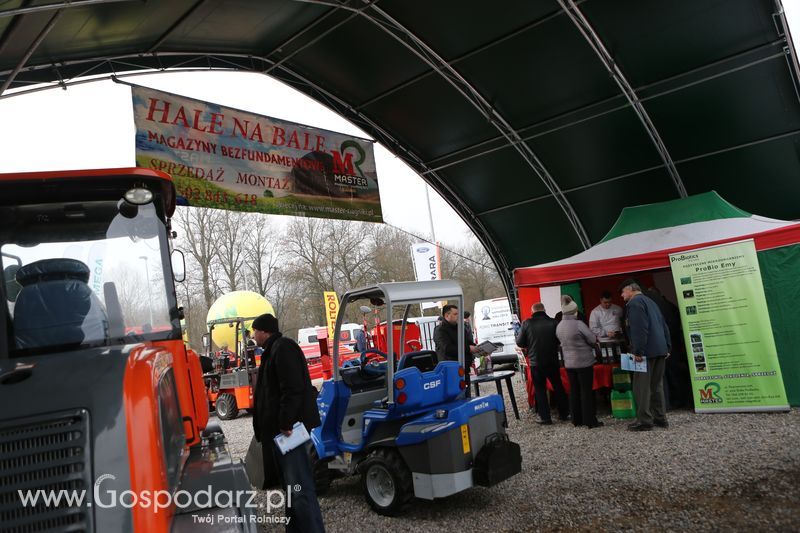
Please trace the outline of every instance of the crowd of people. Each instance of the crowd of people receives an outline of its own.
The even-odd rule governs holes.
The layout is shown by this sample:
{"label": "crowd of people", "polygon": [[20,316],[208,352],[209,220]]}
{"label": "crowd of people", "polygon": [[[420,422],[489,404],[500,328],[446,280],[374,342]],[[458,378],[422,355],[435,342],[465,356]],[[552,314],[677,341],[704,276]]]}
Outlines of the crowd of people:
{"label": "crowd of people", "polygon": [[[554,317],[547,316],[543,303],[533,303],[531,317],[522,323],[515,340],[529,359],[535,391],[539,424],[553,424],[547,390],[548,381],[553,390],[553,398],[560,420],[592,429],[604,425],[597,419],[594,393],[592,389],[596,347],[600,338],[627,339],[629,351],[638,362],[647,358],[647,372],[633,374],[633,388],[637,406],[636,419],[627,429],[646,432],[655,426],[668,427],[663,384],[667,359],[672,354],[675,331],[664,299],[656,293],[645,295],[636,280],[628,280],[619,288],[626,303],[625,310],[613,304],[610,292],[603,293],[599,305],[591,312],[588,323],[571,296],[563,296],[559,313]],[[311,382],[304,354],[295,341],[281,334],[277,318],[266,313],[252,321],[253,337],[258,349],[263,351],[254,396],[253,430],[255,440],[261,443],[265,475],[264,489],[271,486],[294,487],[297,492],[292,494],[293,505],[286,510],[291,519],[287,530],[315,532],[325,531],[314,487],[314,478],[307,450],[301,446],[282,455],[272,438],[279,434],[290,436],[296,422],[302,422],[308,429],[321,424],[316,402],[316,391]],[[433,333],[438,360],[458,360],[460,351],[464,353],[467,380],[474,355],[478,352],[470,328],[465,327],[463,346],[458,343],[459,309],[454,305],[444,305],[440,322]],[[571,393],[566,392],[561,380],[559,350],[562,354]],[[469,325],[468,316],[465,312],[465,326]]]}
{"label": "crowd of people", "polygon": [[[612,293],[604,291],[597,306],[591,312],[587,324],[575,301],[568,295],[562,295],[560,311],[553,317],[548,316],[542,303],[533,304],[530,318],[524,321],[515,341],[528,357],[535,394],[535,401],[539,424],[552,425],[551,404],[547,392],[549,384],[553,391],[552,400],[562,421],[571,420],[573,425],[596,429],[604,424],[597,419],[593,387],[596,356],[600,341],[626,342],[630,353],[637,362],[647,360],[647,372],[633,372],[633,392],[636,405],[636,420],[627,427],[632,431],[649,431],[655,426],[668,427],[666,411],[668,396],[673,407],[683,407],[690,400],[688,370],[682,372],[682,343],[677,308],[652,287],[645,293],[636,280],[628,279],[620,287],[620,293],[626,304],[624,309],[612,303]],[[570,391],[568,396],[560,379],[561,358],[565,367]],[[669,387],[669,393],[665,395],[665,381]]]}

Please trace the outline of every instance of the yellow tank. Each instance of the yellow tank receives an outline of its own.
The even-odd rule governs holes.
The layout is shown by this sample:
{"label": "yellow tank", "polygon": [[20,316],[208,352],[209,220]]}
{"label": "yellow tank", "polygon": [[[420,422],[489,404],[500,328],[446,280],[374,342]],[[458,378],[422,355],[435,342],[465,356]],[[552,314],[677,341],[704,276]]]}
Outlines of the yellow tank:
{"label": "yellow tank", "polygon": [[182,319],[180,322],[182,333],[182,338],[184,343],[189,344],[189,339],[188,330],[185,319]]}
{"label": "yellow tank", "polygon": [[[210,308],[207,315],[207,322],[224,318],[241,317],[256,317],[265,313],[275,314],[274,308],[266,298],[259,294],[251,291],[235,291],[226,294],[217,299]],[[226,345],[233,350],[235,341],[235,328],[224,325],[214,327],[213,336],[213,343],[217,348]],[[246,322],[246,327],[251,330],[252,320]]]}

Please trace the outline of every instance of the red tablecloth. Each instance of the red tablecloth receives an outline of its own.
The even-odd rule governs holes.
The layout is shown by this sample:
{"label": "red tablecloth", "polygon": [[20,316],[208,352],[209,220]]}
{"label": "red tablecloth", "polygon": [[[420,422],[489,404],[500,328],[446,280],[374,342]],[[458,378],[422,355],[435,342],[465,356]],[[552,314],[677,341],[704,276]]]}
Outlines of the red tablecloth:
{"label": "red tablecloth", "polygon": [[[613,368],[619,367],[619,364],[595,364],[594,369],[593,391],[602,388],[611,388],[613,385]],[[526,384],[526,388],[528,396],[528,402],[530,407],[535,407],[535,393],[529,365],[526,368],[528,378]],[[561,378],[565,390],[569,395],[570,389],[566,368],[560,368]],[[548,380],[548,390],[553,390],[551,385]]]}

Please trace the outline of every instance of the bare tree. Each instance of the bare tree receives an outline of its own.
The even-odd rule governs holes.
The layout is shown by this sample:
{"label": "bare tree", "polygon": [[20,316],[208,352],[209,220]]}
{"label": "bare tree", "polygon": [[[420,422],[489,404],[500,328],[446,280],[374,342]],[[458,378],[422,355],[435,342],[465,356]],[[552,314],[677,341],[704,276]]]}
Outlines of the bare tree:
{"label": "bare tree", "polygon": [[292,271],[292,276],[297,284],[297,288],[305,293],[305,297],[316,296],[321,304],[314,306],[318,324],[323,322],[325,314],[322,304],[323,291],[336,290],[338,270],[331,255],[333,233],[329,229],[329,220],[309,219],[296,219],[289,224],[286,234],[287,251],[292,255],[292,259],[287,265]]}
{"label": "bare tree", "polygon": [[221,276],[221,285],[225,292],[234,291],[245,285],[243,277],[246,253],[246,233],[248,229],[245,223],[247,219],[246,215],[240,212],[220,211],[217,227],[217,259]]}
{"label": "bare tree", "polygon": [[250,289],[266,297],[271,291],[277,282],[278,274],[282,257],[285,255],[280,245],[282,233],[278,232],[276,226],[270,223],[267,216],[259,214],[251,214],[246,217],[250,233],[246,241],[245,252],[245,267]]}
{"label": "bare tree", "polygon": [[214,266],[218,253],[218,223],[220,216],[219,211],[211,209],[190,207],[177,207],[176,212],[176,217],[180,224],[182,232],[179,236],[179,246],[185,248],[191,259],[188,276],[197,282],[205,300],[206,308],[210,307],[217,296],[217,288],[215,280],[216,274]]}

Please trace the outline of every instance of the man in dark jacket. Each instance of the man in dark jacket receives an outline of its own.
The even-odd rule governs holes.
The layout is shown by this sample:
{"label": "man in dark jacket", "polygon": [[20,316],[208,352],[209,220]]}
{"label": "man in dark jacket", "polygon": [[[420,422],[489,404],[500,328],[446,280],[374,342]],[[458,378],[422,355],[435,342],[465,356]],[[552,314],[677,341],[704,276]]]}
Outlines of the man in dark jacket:
{"label": "man in dark jacket", "polygon": [[666,299],[656,287],[649,287],[643,294],[654,301],[658,306],[670,332],[671,348],[670,356],[665,360],[665,403],[670,408],[678,408],[691,406],[692,397],[690,373],[686,356],[679,310],[675,304]]}
{"label": "man in dark jacket", "polygon": [[262,443],[266,477],[270,474],[268,465],[274,462],[279,466],[282,485],[293,492],[290,499],[291,505],[286,507],[286,516],[290,518],[286,531],[319,532],[325,531],[316,494],[313,475],[306,446],[301,445],[283,455],[274,443],[274,437],[280,433],[289,436],[295,423],[301,421],[309,432],[321,423],[315,399],[316,391],[312,385],[303,352],[294,340],[283,336],[279,330],[278,320],[272,314],[263,314],[253,321],[254,340],[264,349],[259,369],[254,398],[253,426],[256,439]]}
{"label": "man in dark jacket", "polygon": [[670,354],[671,346],[670,334],[664,318],[656,303],[642,294],[640,285],[635,280],[626,280],[621,286],[621,294],[626,303],[626,328],[628,336],[630,351],[636,361],[647,360],[647,372],[633,372],[633,387],[634,397],[637,405],[636,422],[628,426],[631,431],[650,431],[654,424],[660,427],[668,427],[665,408],[663,382],[666,357]]}
{"label": "man in dark jacket", "polygon": [[[434,340],[437,356],[439,361],[450,360],[457,361],[459,356],[458,341],[459,308],[455,305],[449,304],[443,307],[442,314],[443,319],[439,325],[434,329]],[[473,363],[474,353],[478,351],[471,336],[467,335],[465,330],[463,351],[465,358],[465,376],[467,396],[469,396],[469,381],[470,369]]]}
{"label": "man in dark jacket", "polygon": [[539,417],[537,423],[547,425],[552,424],[550,408],[547,393],[547,380],[552,385],[561,420],[569,420],[569,408],[560,373],[558,358],[558,347],[559,343],[556,333],[557,322],[546,314],[543,303],[536,303],[531,307],[532,317],[522,323],[522,327],[516,339],[516,344],[520,347],[526,349],[531,368],[531,374],[535,392],[537,410]]}

